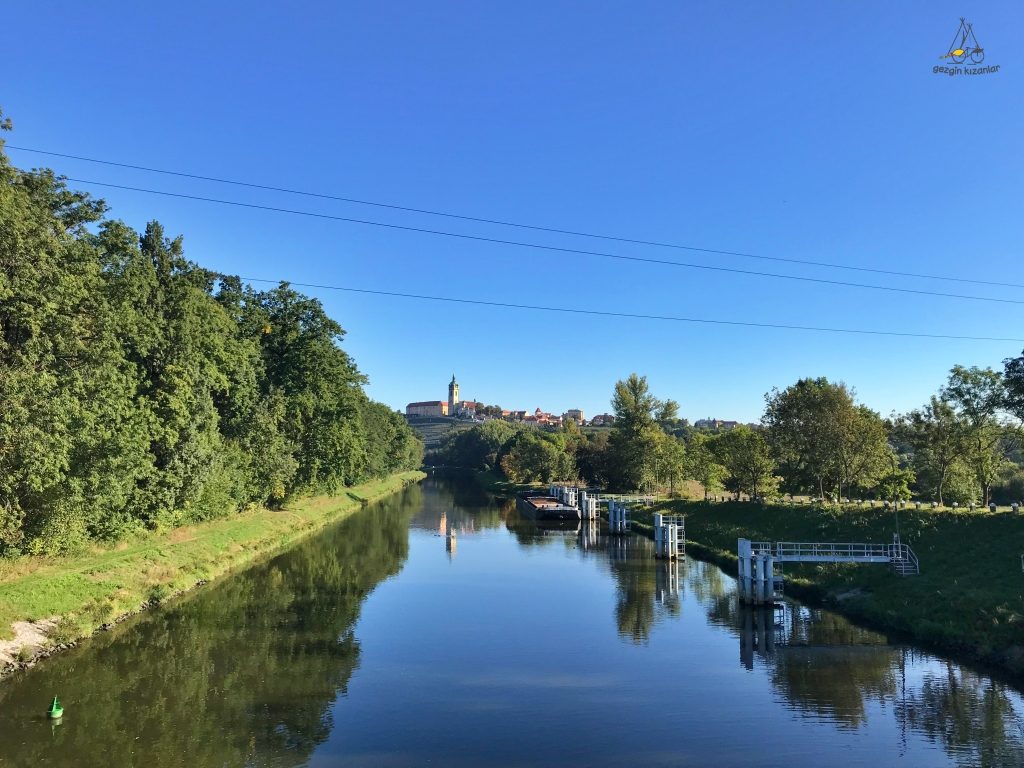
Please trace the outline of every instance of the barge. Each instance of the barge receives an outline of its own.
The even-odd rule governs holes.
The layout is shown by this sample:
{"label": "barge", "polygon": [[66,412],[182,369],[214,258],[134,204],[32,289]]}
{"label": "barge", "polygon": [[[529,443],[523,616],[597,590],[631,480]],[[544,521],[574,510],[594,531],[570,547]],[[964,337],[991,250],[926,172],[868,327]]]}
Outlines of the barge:
{"label": "barge", "polygon": [[524,494],[517,497],[517,509],[523,517],[538,521],[577,521],[581,519],[581,514],[578,508],[565,504],[553,496]]}

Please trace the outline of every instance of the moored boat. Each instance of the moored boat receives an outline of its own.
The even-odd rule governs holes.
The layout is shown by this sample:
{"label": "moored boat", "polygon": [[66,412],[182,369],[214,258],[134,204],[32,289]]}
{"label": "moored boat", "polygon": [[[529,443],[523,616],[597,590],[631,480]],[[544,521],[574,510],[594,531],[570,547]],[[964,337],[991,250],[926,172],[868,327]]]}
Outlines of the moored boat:
{"label": "moored boat", "polygon": [[517,508],[523,517],[539,521],[555,521],[578,520],[582,517],[578,508],[565,504],[555,497],[539,494],[535,495],[529,494],[524,494],[517,497]]}

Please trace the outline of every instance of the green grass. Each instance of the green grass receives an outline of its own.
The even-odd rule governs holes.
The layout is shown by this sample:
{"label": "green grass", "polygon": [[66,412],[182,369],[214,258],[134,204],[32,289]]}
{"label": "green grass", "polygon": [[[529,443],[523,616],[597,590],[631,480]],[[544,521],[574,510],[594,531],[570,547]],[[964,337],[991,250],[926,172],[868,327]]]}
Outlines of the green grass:
{"label": "green grass", "polygon": [[0,640],[12,637],[12,622],[60,616],[56,641],[65,642],[86,636],[103,624],[139,609],[145,603],[160,601],[250,563],[256,558],[276,551],[361,508],[365,503],[383,498],[424,477],[423,472],[407,472],[347,489],[341,496],[303,498],[281,510],[257,509],[222,519],[147,536],[109,548],[62,558],[25,558],[0,563]]}
{"label": "green grass", "polygon": [[[903,542],[911,545],[921,562],[921,575],[901,578],[882,565],[785,565],[787,592],[819,602],[880,629],[892,631],[927,646],[961,655],[998,667],[1018,676],[1024,675],[1024,574],[1021,570],[1021,555],[1024,551],[1024,515],[1007,512],[902,509],[899,513],[899,528]],[[737,538],[756,540],[890,543],[896,526],[895,512],[881,508],[827,507],[812,505],[762,505],[745,502],[712,503],[671,501],[633,512],[639,530],[649,532],[650,515],[657,511],[685,513],[688,552],[713,561],[735,573]]]}

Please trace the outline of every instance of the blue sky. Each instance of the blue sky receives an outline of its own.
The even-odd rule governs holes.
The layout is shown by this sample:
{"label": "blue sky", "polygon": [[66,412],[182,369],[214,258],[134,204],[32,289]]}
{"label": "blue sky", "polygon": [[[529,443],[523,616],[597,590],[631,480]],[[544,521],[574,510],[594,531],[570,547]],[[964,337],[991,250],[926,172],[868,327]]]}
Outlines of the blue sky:
{"label": "blue sky", "polygon": [[[5,61],[0,103],[16,124],[10,144],[463,214],[773,256],[1024,284],[1024,81],[1024,4],[1007,2],[711,3],[208,3],[14,3],[5,5]],[[348,331],[345,346],[370,379],[369,394],[397,408],[412,400],[443,398],[453,371],[465,396],[513,408],[608,410],[613,381],[635,371],[647,375],[654,393],[680,401],[682,416],[757,420],[766,390],[810,375],[845,381],[882,414],[918,406],[940,386],[952,364],[997,366],[1024,344],[857,336],[549,314],[309,290]],[[186,253],[204,266],[247,276],[488,300],[744,321],[1021,338],[1024,307],[814,284],[539,251],[96,188],[119,217],[139,228],[152,218],[185,237]],[[575,248],[884,285],[1020,299],[1021,289],[928,281],[587,240],[164,177],[10,150],[19,166],[49,165],[73,177]],[[956,31],[965,13],[997,75],[949,77],[932,73]]]}

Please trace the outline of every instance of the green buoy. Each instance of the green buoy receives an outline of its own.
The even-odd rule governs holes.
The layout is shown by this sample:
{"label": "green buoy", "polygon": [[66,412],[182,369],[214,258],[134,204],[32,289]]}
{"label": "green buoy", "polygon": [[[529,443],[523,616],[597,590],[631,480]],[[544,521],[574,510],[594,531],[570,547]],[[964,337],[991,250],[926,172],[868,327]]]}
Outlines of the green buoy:
{"label": "green buoy", "polygon": [[63,708],[60,703],[58,698],[54,697],[47,713],[48,718],[53,719],[58,719],[62,717],[63,713]]}

